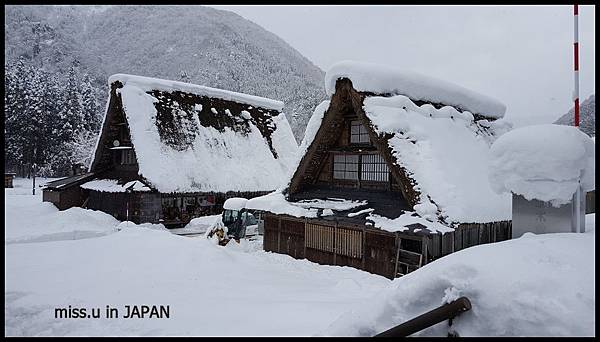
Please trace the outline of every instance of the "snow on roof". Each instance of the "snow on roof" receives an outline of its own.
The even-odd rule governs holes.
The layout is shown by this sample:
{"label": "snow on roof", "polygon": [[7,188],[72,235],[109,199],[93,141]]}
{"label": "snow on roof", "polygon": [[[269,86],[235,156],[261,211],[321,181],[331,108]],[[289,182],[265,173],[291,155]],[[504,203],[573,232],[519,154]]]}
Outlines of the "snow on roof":
{"label": "snow on roof", "polygon": [[497,100],[490,97],[470,90],[455,84],[409,71],[405,71],[392,67],[370,63],[351,61],[342,61],[333,65],[327,72],[325,78],[326,93],[330,96],[335,92],[335,85],[338,78],[349,78],[352,82],[354,89],[379,94],[388,94],[405,95],[413,100],[417,100],[454,106],[471,112],[493,118],[499,118],[503,117],[507,107]]}
{"label": "snow on roof", "polygon": [[139,88],[145,91],[150,91],[155,90],[172,92],[177,91],[198,95],[222,99],[251,105],[259,107],[281,111],[284,106],[283,102],[266,98],[230,91],[182,82],[161,79],[127,74],[115,74],[110,76],[108,81],[109,85],[116,81],[119,81],[124,84],[135,85]]}
{"label": "snow on roof", "polygon": [[230,198],[225,201],[223,205],[223,209],[228,210],[240,210],[244,208],[245,208],[246,204],[249,200],[245,198],[240,198],[234,197],[236,198]]}
{"label": "snow on roof", "polygon": [[[265,112],[258,108],[247,109],[257,113],[255,118],[243,110],[239,114],[233,110],[219,108],[218,114],[200,112],[198,105],[188,108],[174,101],[167,103],[170,90],[192,91],[208,96],[220,96],[258,106],[267,106],[271,108],[280,108],[279,103],[251,96],[181,83],[127,75],[113,75],[108,82],[123,81],[123,87],[117,90],[120,94],[139,168],[139,174],[161,192],[190,192],[265,191],[277,189],[282,183],[289,170],[291,161],[296,159],[297,146],[285,114],[281,113]],[[157,105],[167,111],[166,117],[178,135],[166,135],[176,143],[186,142],[178,147],[164,140],[165,122],[159,122]],[[149,93],[160,89],[165,90],[159,96],[160,100]],[[226,119],[235,124],[219,126],[221,121]],[[270,146],[266,133],[270,132]],[[259,119],[262,130],[257,127]],[[215,125],[209,119],[217,120]],[[213,119],[205,117],[213,114]]]}
{"label": "snow on roof", "polygon": [[436,232],[445,233],[454,231],[454,228],[449,227],[438,222],[424,219],[414,212],[406,212],[394,219],[392,219],[371,213],[367,218],[367,220],[372,221],[374,226],[381,229],[392,232],[401,231],[399,232],[410,230],[407,226],[415,224],[420,224],[432,232]]}
{"label": "snow on roof", "polygon": [[548,201],[557,206],[570,202],[578,186],[580,180],[584,190],[589,191],[595,189],[595,143],[591,138],[576,127],[552,124],[542,124],[522,127],[509,132],[499,137],[491,149],[491,160],[489,178],[495,191],[502,192],[511,192],[522,195],[527,199],[536,199],[544,201]]}
{"label": "snow on roof", "polygon": [[250,209],[267,211],[276,214],[283,214],[298,217],[317,217],[318,209],[314,208],[312,209],[294,205],[294,203],[287,201],[279,189],[276,191],[263,196],[256,197],[249,200],[246,205],[246,208]]}
{"label": "snow on roof", "polygon": [[290,168],[286,177],[287,183],[281,185],[288,186],[296,170],[300,164],[302,158],[305,154],[315,138],[320,127],[324,116],[330,104],[330,100],[324,100],[314,110],[305,129],[305,133],[300,145],[297,149],[292,158],[290,157]]}
{"label": "snow on roof", "polygon": [[492,137],[483,133],[483,128],[474,122],[471,113],[461,113],[449,106],[436,109],[428,103],[418,107],[407,96],[398,95],[391,97],[372,96],[364,99],[364,110],[377,134],[389,133],[393,136],[387,142],[399,165],[403,167],[411,178],[416,182],[415,187],[421,194],[419,202],[414,209],[418,212],[423,212],[425,218],[430,211],[428,204],[431,199],[450,222],[488,222],[511,219],[511,199],[509,194],[499,195],[493,191],[488,180],[489,149]]}
{"label": "snow on roof", "polygon": [[139,181],[131,181],[127,183],[123,184],[118,184],[118,180],[110,179],[96,179],[82,184],[81,188],[98,191],[105,192],[125,192],[130,186],[133,191],[150,191],[151,189],[146,186],[146,185]]}

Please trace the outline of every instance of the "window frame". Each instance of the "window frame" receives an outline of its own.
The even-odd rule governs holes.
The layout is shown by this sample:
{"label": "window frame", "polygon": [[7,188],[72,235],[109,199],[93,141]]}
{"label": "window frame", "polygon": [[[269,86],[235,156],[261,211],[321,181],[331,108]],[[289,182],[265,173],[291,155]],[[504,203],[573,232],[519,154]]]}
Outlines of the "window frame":
{"label": "window frame", "polygon": [[[357,120],[349,120],[349,141],[350,145],[372,145],[372,143],[367,129],[360,120],[356,119]],[[356,142],[353,138],[358,136],[358,140]]]}
{"label": "window frame", "polygon": [[[368,182],[385,184],[390,182],[390,177],[391,171],[384,158],[378,153],[357,153],[347,152],[341,153],[331,153],[332,157],[331,177],[333,181],[343,181]],[[348,157],[351,157],[350,164],[348,161]],[[350,169],[347,165],[351,165]],[[353,159],[356,158],[356,163]]]}

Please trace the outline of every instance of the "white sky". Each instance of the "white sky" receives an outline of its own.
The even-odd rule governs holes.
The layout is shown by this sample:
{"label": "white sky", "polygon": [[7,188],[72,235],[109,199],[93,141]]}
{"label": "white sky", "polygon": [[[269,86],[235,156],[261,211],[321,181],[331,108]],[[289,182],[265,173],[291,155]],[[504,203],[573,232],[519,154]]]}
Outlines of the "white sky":
{"label": "white sky", "polygon": [[[573,7],[565,5],[557,6],[289,6],[255,6],[210,6],[235,12],[276,34],[325,71],[338,60],[352,59],[396,66],[450,81],[499,99],[507,105],[506,117],[518,125],[551,122],[572,108],[573,74]],[[579,6],[580,76],[580,97],[582,101],[595,91],[595,6]]]}

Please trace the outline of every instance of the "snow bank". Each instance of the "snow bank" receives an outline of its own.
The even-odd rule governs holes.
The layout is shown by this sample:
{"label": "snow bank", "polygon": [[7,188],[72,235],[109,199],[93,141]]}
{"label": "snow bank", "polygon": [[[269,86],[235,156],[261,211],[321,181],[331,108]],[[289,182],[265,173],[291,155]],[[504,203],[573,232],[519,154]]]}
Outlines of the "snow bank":
{"label": "snow bank", "polygon": [[96,179],[82,184],[81,188],[104,192],[125,192],[130,186],[133,191],[150,191],[151,189],[146,186],[146,185],[139,181],[134,181],[128,182],[124,184],[118,184],[118,180],[108,179]]}
{"label": "snow bank", "polygon": [[391,97],[367,97],[364,101],[364,109],[377,134],[389,133],[393,135],[388,144],[399,163],[416,183],[415,187],[421,194],[419,202],[413,209],[425,217],[431,218],[436,212],[431,200],[439,207],[441,215],[448,218],[448,222],[488,222],[511,219],[511,198],[509,194],[498,194],[493,191],[487,177],[489,160],[490,146],[494,137],[484,131],[484,127],[473,121],[472,115],[468,112],[460,113],[452,107],[444,107],[437,109],[428,104],[417,106],[407,96],[398,95]]}
{"label": "snow bank", "polygon": [[[393,281],[389,288],[360,303],[339,318],[319,334],[335,336],[371,336],[384,331],[441,305],[445,302],[459,296],[466,296],[472,302],[472,309],[454,320],[452,328],[462,336],[595,336],[595,235],[586,228],[586,234],[528,234],[518,239],[471,247],[451,254]],[[449,327],[446,320],[415,335],[422,336],[446,336]],[[586,221],[593,230],[595,214],[587,215]]]}
{"label": "snow bank", "polygon": [[283,102],[266,98],[225,90],[207,87],[193,84],[155,78],[124,74],[114,74],[108,78],[109,85],[118,80],[125,85],[134,85],[146,92],[147,91],[157,90],[170,92],[179,91],[203,96],[220,98],[226,100],[242,103],[259,107],[281,111],[284,106]]}
{"label": "snow bank", "polygon": [[327,72],[325,78],[326,93],[330,96],[335,92],[335,84],[338,78],[349,78],[352,82],[354,88],[359,91],[366,91],[378,94],[394,94],[407,96],[414,100],[419,100],[458,107],[464,110],[494,118],[502,118],[507,107],[500,102],[488,96],[470,90],[455,84],[416,73],[402,70],[392,67],[370,63],[351,61],[342,61],[333,65]]}
{"label": "snow bank", "polygon": [[161,142],[160,136],[155,122],[157,113],[154,103],[159,100],[146,93],[148,85],[141,86],[135,82],[127,82],[130,78],[126,78],[124,87],[120,89],[124,110],[129,124],[131,136],[139,166],[139,174],[151,183],[159,192],[194,192],[261,191],[277,189],[284,181],[289,171],[290,158],[295,158],[294,151],[297,147],[285,115],[281,114],[274,119],[273,146],[281,158],[275,158],[262,134],[253,123],[249,122],[250,133],[237,132],[227,127],[221,132],[212,127],[204,127],[197,122],[194,140],[192,146],[182,151],[177,150]]}
{"label": "snow bank", "polygon": [[[261,245],[246,243],[231,243],[226,247],[216,246],[203,237],[192,238],[179,236],[164,231],[124,225],[124,229],[111,235],[75,241],[58,241],[47,243],[5,245],[5,335],[10,336],[18,335],[35,336],[252,336],[307,336],[325,328],[339,315],[391,283],[388,279],[348,267],[324,266],[304,260],[297,260],[285,255],[265,252],[256,248]],[[117,308],[120,319],[54,319],[54,308],[66,308],[70,305],[75,308],[100,308],[103,312],[106,305]],[[170,318],[124,319],[125,305],[169,305]],[[19,230],[31,220],[14,212],[7,212],[14,225],[7,226],[7,230]],[[68,223],[69,229],[89,224],[83,220]]]}
{"label": "snow bank", "polygon": [[589,191],[595,189],[595,145],[592,139],[575,127],[551,124],[545,124],[522,127],[509,132],[499,137],[492,147],[491,152],[492,157],[489,170],[489,178],[495,191],[500,192],[511,192],[522,195],[527,199],[535,199],[551,202],[555,207],[570,202],[578,186],[580,178],[584,190]]}
{"label": "snow bank", "polygon": [[[117,227],[120,222],[110,215],[99,211],[87,210],[78,207],[74,207],[60,212],[52,203],[42,201],[42,190],[37,188],[35,196],[31,194],[31,179],[15,178],[13,182],[14,188],[5,188],[5,244],[32,242],[38,242],[62,240],[74,240],[95,237],[113,233],[117,231]],[[37,178],[36,182],[41,186],[45,183],[44,178]]]}

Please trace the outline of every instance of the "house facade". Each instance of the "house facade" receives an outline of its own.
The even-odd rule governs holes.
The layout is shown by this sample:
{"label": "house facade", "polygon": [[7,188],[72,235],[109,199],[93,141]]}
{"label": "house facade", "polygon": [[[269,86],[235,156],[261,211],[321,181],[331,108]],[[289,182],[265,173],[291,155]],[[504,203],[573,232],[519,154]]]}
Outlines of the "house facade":
{"label": "house facade", "polygon": [[350,266],[392,278],[406,274],[442,256],[473,245],[510,239],[510,197],[494,194],[487,181],[487,151],[501,123],[496,121],[504,114],[504,106],[496,101],[442,81],[442,86],[428,78],[422,79],[412,74],[406,75],[393,69],[374,69],[365,63],[349,63],[328,72],[326,82],[331,98],[315,110],[300,148],[301,158],[293,175],[286,186],[274,193],[248,201],[249,207],[267,211],[265,222],[264,249],[324,264]]}
{"label": "house facade", "polygon": [[[105,116],[88,173],[82,176],[86,181],[78,185],[82,198],[78,201],[86,208],[104,211],[119,219],[137,222],[163,223],[168,227],[183,226],[195,217],[220,213],[223,202],[230,197],[245,197],[250,198],[268,193],[280,185],[297,148],[289,123],[282,112],[283,102],[254,96],[191,84],[130,75],[119,74],[109,77],[110,95]],[[59,190],[50,183],[48,190]]]}

